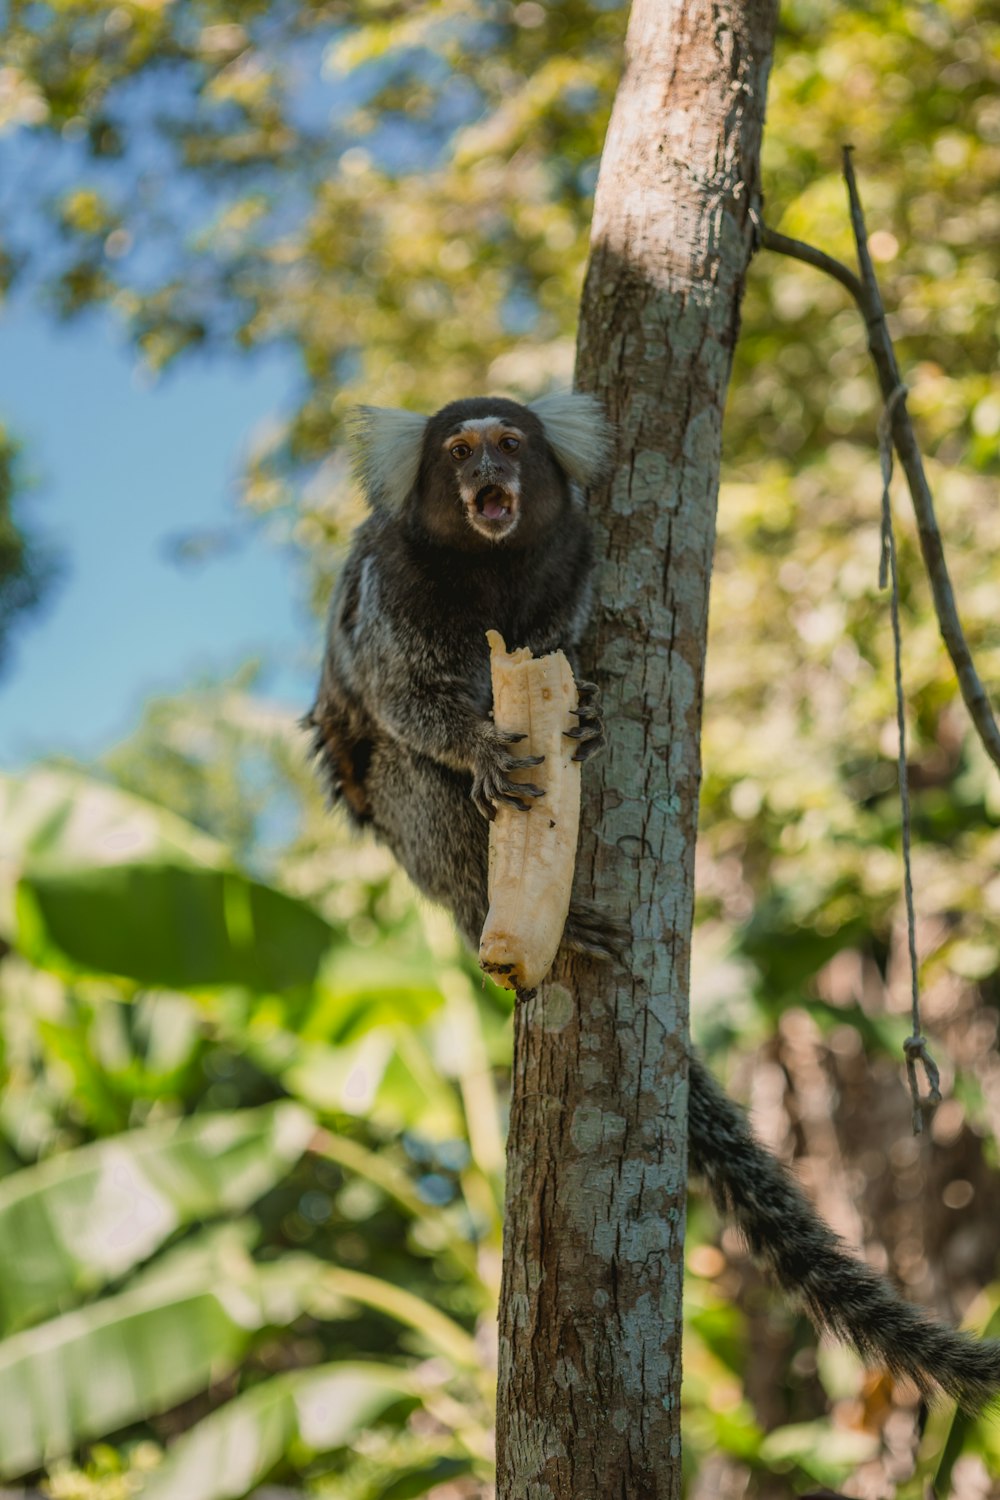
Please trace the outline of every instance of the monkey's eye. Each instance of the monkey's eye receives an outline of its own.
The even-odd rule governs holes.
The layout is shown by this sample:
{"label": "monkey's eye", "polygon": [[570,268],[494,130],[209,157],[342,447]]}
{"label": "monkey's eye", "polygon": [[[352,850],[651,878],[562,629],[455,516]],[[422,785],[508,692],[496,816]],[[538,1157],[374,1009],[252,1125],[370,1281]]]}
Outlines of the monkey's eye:
{"label": "monkey's eye", "polygon": [[506,452],[511,453],[517,450],[520,445],[518,439],[510,435],[505,435],[500,440],[498,445],[500,449]]}
{"label": "monkey's eye", "polygon": [[457,462],[461,462],[468,458],[471,454],[472,450],[470,446],[462,441],[453,445],[450,450],[451,457]]}

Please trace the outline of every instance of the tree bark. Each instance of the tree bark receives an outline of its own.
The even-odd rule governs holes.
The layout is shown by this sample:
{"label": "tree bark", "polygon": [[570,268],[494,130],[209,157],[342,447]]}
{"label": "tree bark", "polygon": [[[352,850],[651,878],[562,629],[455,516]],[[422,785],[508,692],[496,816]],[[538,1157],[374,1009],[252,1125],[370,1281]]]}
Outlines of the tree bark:
{"label": "tree bark", "polygon": [[609,751],[587,771],[577,887],[631,926],[628,973],[580,962],[565,967],[517,1012],[500,1321],[498,1484],[499,1500],[676,1500],[680,1493],[681,1304],[686,1187],[687,1013],[703,672],[723,409],[752,239],[750,210],[759,196],[759,149],[777,0],[634,0],[626,46],[626,64],[602,157],[580,331],[576,383],[600,396],[619,434],[612,482],[591,497],[598,556],[604,559],[584,663],[603,687]]}

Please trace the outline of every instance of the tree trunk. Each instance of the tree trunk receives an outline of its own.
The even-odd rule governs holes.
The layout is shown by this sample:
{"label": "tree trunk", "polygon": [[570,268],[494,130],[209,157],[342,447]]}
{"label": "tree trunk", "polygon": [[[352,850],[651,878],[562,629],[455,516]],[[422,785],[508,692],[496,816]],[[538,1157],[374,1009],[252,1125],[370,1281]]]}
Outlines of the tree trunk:
{"label": "tree trunk", "polygon": [[582,656],[604,689],[609,752],[587,770],[577,886],[632,927],[629,973],[579,963],[566,967],[517,1013],[500,1321],[499,1500],[676,1500],[680,1493],[681,1302],[686,1181],[687,1011],[703,670],[724,403],[752,234],[750,210],[758,198],[759,147],[777,0],[635,0],[630,20],[625,69],[602,158],[579,340],[577,385],[600,396],[618,431],[617,465],[610,486],[591,497],[601,569],[591,634]]}

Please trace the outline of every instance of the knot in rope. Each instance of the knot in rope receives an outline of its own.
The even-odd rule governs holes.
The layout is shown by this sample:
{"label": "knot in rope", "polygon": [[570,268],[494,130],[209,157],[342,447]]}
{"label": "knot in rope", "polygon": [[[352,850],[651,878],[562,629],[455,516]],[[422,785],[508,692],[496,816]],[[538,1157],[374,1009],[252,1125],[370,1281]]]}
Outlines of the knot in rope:
{"label": "knot in rope", "polygon": [[903,1047],[913,1107],[913,1125],[914,1135],[921,1132],[923,1120],[917,1075],[917,1063],[921,1063],[928,1086],[928,1104],[934,1106],[941,1102],[940,1072],[929,1050],[926,1038],[920,1034],[914,1034],[905,1039]]}

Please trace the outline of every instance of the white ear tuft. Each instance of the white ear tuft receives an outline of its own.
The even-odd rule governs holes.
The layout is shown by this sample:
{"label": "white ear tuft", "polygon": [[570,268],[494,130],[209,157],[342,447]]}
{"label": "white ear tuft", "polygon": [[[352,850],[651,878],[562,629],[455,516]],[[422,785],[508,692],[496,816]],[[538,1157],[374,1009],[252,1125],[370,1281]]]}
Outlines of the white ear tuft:
{"label": "white ear tuft", "polygon": [[542,421],[550,447],[569,478],[584,488],[602,476],[610,457],[612,430],[601,405],[593,395],[578,392],[553,393],[530,403],[529,407]]}
{"label": "white ear tuft", "polygon": [[351,414],[349,428],[355,474],[371,507],[394,511],[400,509],[417,479],[427,418],[407,410],[361,406]]}

